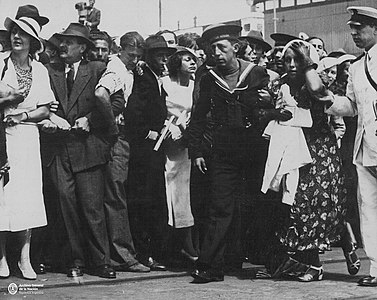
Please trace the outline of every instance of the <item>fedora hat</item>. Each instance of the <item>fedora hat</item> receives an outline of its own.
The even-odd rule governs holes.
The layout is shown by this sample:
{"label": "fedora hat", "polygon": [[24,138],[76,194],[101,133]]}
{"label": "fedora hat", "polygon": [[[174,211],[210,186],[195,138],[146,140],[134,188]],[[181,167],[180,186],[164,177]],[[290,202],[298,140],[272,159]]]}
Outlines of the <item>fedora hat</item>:
{"label": "fedora hat", "polygon": [[170,55],[176,52],[176,48],[170,47],[168,47],[168,45],[166,41],[163,36],[157,35],[151,35],[145,40],[146,44],[146,50],[150,52],[159,49],[166,49],[170,54]]}
{"label": "fedora hat", "polygon": [[90,33],[88,28],[82,24],[80,23],[70,23],[69,25],[63,32],[55,34],[58,39],[60,39],[66,37],[71,37],[80,38],[85,41],[89,48],[94,49],[95,47],[94,43],[90,40]]}
{"label": "fedora hat", "polygon": [[3,48],[2,51],[6,51],[11,49],[11,46],[9,36],[9,32],[6,30],[0,30],[0,44],[1,44]]}
{"label": "fedora hat", "polygon": [[261,46],[263,50],[264,51],[266,52],[272,49],[272,46],[264,40],[261,32],[256,30],[250,30],[247,36],[241,36],[240,39],[244,39],[248,41],[251,44],[256,44]]}
{"label": "fedora hat", "polygon": [[279,47],[283,46],[283,48],[286,44],[295,39],[297,39],[299,38],[288,34],[282,33],[274,33],[270,35],[271,39],[273,39],[275,42],[275,47]]}
{"label": "fedora hat", "polygon": [[49,47],[55,48],[53,49],[59,50],[60,46],[60,42],[58,38],[57,39],[56,34],[54,34],[47,40],[43,40],[43,41],[46,47],[47,44],[51,46]]}
{"label": "fedora hat", "polygon": [[48,23],[49,21],[48,17],[40,16],[38,9],[36,7],[32,5],[23,5],[18,8],[17,13],[15,18],[18,19],[19,19],[22,17],[28,17],[33,19],[37,21],[40,26],[42,26]]}
{"label": "fedora hat", "polygon": [[37,53],[39,53],[43,51],[44,47],[42,42],[39,36],[41,30],[41,26],[39,24],[35,19],[29,17],[25,17],[23,16],[18,19],[12,19],[8,17],[6,18],[4,22],[4,26],[7,30],[9,33],[15,24],[16,25],[33,38],[37,40],[39,43],[40,47],[37,51]]}

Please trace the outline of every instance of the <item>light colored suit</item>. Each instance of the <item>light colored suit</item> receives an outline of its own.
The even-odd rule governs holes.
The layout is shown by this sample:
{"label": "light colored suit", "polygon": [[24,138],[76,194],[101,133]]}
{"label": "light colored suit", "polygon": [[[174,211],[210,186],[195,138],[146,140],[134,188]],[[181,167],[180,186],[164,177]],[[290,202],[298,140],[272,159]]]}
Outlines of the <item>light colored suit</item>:
{"label": "light colored suit", "polygon": [[374,45],[368,52],[368,54],[361,57],[351,65],[347,88],[347,97],[336,96],[333,103],[326,112],[336,115],[347,116],[351,116],[358,115],[358,123],[354,148],[354,156],[353,161],[357,168],[360,193],[359,205],[361,230],[365,251],[371,260],[370,275],[377,278],[377,138],[376,134],[377,126],[377,119],[375,107],[377,104],[377,92],[369,82],[365,72],[365,60],[367,59],[369,72],[373,80],[377,82],[377,45]]}

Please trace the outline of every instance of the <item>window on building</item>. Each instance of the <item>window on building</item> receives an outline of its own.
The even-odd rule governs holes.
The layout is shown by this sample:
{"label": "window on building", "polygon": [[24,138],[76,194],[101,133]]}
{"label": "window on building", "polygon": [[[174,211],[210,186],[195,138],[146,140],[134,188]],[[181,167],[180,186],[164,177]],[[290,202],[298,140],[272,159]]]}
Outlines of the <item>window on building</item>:
{"label": "window on building", "polygon": [[320,2],[324,2],[327,0],[310,0],[312,1],[312,3]]}
{"label": "window on building", "polygon": [[[274,2],[273,0],[269,0],[265,2],[265,8],[266,10],[270,10],[274,8]],[[276,0],[276,7],[278,7],[278,1]]]}
{"label": "window on building", "polygon": [[309,0],[297,0],[297,5],[309,4],[311,1]]}
{"label": "window on building", "polygon": [[281,7],[287,7],[294,6],[294,0],[281,0]]}

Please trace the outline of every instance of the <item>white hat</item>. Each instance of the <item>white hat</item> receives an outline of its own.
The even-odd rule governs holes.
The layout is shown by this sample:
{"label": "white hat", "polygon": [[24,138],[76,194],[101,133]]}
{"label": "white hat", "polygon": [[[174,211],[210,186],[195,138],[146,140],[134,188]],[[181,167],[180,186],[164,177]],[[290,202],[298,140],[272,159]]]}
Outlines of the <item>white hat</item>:
{"label": "white hat", "polygon": [[195,61],[198,57],[198,56],[195,51],[187,47],[179,46],[179,45],[174,48],[176,48],[176,52],[172,55],[180,53],[187,53],[191,54],[194,57]]}
{"label": "white hat", "polygon": [[321,72],[325,70],[333,67],[338,65],[339,64],[339,60],[337,58],[331,57],[325,57],[321,59],[318,65],[317,72]]}
{"label": "white hat", "polygon": [[351,18],[347,23],[347,25],[355,25],[359,26],[366,23],[377,22],[377,9],[370,7],[355,6],[347,7],[347,11],[351,13]]}
{"label": "white hat", "polygon": [[309,55],[312,60],[314,64],[318,65],[319,61],[319,57],[317,52],[313,45],[311,43],[304,41],[300,39],[296,39],[289,41],[284,47],[282,53],[283,57],[284,55],[287,50],[293,43],[298,42],[299,44],[303,44],[307,47],[309,48]]}
{"label": "white hat", "polygon": [[34,38],[39,42],[40,46],[40,47],[37,52],[38,53],[42,52],[44,48],[43,44],[39,36],[41,30],[41,26],[39,24],[35,19],[27,17],[21,17],[18,19],[12,19],[8,17],[5,20],[4,25],[8,32],[9,31],[10,31],[15,23],[18,26],[25,32]]}
{"label": "white hat", "polygon": [[356,59],[356,56],[349,54],[345,54],[339,57],[338,58],[338,63],[339,65],[344,62],[348,61],[352,61]]}

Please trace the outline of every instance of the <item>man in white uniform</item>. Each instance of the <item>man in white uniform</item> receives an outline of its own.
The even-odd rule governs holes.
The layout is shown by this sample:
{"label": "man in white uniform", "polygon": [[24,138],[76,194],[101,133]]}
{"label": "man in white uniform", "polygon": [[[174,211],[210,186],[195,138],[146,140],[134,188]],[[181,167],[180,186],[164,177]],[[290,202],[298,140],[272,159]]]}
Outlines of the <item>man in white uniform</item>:
{"label": "man in white uniform", "polygon": [[370,275],[359,280],[359,285],[364,286],[377,286],[377,138],[376,134],[377,124],[377,26],[377,9],[368,7],[349,7],[347,10],[352,14],[350,19],[347,24],[350,26],[352,37],[357,47],[365,50],[365,54],[361,56],[350,66],[350,75],[348,81],[346,97],[332,97],[332,102],[326,112],[336,115],[349,116],[358,115],[358,124],[354,148],[354,163],[357,169],[360,193],[361,196],[359,200],[361,230],[365,251],[371,261],[370,271]]}

